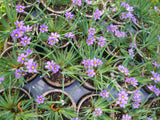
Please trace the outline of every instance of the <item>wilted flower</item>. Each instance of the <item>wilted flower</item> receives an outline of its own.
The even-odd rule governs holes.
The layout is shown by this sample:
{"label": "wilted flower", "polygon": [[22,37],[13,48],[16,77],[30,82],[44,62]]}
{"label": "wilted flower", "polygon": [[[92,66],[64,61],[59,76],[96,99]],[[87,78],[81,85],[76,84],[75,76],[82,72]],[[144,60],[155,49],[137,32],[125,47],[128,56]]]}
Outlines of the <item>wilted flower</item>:
{"label": "wilted flower", "polygon": [[70,12],[67,12],[65,13],[66,19],[72,19],[74,15]]}
{"label": "wilted flower", "polygon": [[92,77],[96,74],[93,69],[89,69],[87,70],[88,76]]}
{"label": "wilted flower", "polygon": [[21,42],[20,43],[24,46],[26,46],[26,44],[30,44],[31,37],[30,39],[30,37],[28,38],[27,36],[23,36],[25,37],[21,38]]}
{"label": "wilted flower", "polygon": [[134,11],[133,7],[129,5],[127,5],[126,8],[126,10],[132,12],[130,11]]}
{"label": "wilted flower", "polygon": [[23,64],[25,60],[26,62],[27,58],[26,57],[28,56],[23,54],[25,53],[20,53],[22,54],[18,57],[17,62],[21,62]]}
{"label": "wilted flower", "polygon": [[102,90],[100,96],[104,97],[102,98],[109,97],[109,92],[106,91],[108,90]]}
{"label": "wilted flower", "polygon": [[95,33],[95,28],[92,28],[88,29],[88,31],[90,36],[95,34],[96,32]]}
{"label": "wilted flower", "polygon": [[136,44],[131,45],[133,44],[131,43],[130,43],[129,47],[131,47],[135,48],[136,46]]}
{"label": "wilted flower", "polygon": [[47,27],[44,23],[42,26],[41,24],[39,29],[42,33],[47,32],[48,32],[48,25]]}
{"label": "wilted flower", "polygon": [[36,100],[35,100],[38,104],[43,103],[44,103],[45,97],[44,99],[42,95],[39,96],[38,95]]}
{"label": "wilted flower", "polygon": [[73,38],[74,36],[75,35],[71,33],[73,32],[68,32],[70,33],[66,33],[65,36],[65,37],[69,38]]}
{"label": "wilted flower", "polygon": [[96,12],[94,13],[93,14],[94,19],[97,20],[97,19],[100,20],[101,12],[100,10],[96,9]]}
{"label": "wilted flower", "polygon": [[82,5],[82,1],[80,0],[73,0],[73,3],[76,5],[81,6]]}
{"label": "wilted flower", "polygon": [[130,120],[131,118],[132,117],[127,114],[122,116],[122,120]]}
{"label": "wilted flower", "polygon": [[94,113],[96,116],[101,116],[102,112],[99,107],[98,110],[96,107]]}
{"label": "wilted flower", "polygon": [[16,11],[18,11],[20,13],[24,12],[25,6],[20,5],[16,5]]}

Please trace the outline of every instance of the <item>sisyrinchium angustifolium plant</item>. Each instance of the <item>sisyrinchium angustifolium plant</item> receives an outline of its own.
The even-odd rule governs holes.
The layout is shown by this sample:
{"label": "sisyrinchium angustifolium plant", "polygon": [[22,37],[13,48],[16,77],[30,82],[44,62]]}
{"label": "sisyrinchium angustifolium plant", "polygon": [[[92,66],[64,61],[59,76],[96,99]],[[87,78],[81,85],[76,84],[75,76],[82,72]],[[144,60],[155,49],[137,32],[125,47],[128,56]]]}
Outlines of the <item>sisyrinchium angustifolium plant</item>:
{"label": "sisyrinchium angustifolium plant", "polygon": [[[101,90],[100,96],[91,101],[92,107],[83,107],[83,113],[76,114],[74,110],[70,105],[65,106],[67,100],[62,97],[58,100],[52,99],[53,101],[48,97],[41,96],[37,96],[36,102],[39,103],[37,117],[39,113],[43,119],[63,119],[63,117],[73,120],[85,119],[92,120],[109,119],[111,113],[112,119],[123,120],[128,120],[132,119],[141,120],[154,120],[159,119],[159,104],[154,104],[149,108],[146,107],[153,101],[149,98],[159,98],[160,94],[160,64],[159,60],[160,56],[159,52],[160,36],[159,30],[160,4],[158,0],[110,0],[64,0],[45,0],[47,7],[41,6],[41,5],[39,0],[33,1],[25,0],[0,0],[0,52],[4,51],[3,49],[6,38],[14,47],[8,52],[0,58],[0,87],[3,88],[7,85],[23,86],[27,77],[31,79],[30,75],[34,75],[38,73],[43,77],[48,76],[55,75],[59,72],[64,75],[75,78],[81,82],[79,87],[85,83],[88,83],[97,89]],[[0,96],[1,101],[5,101],[2,98],[12,101],[14,109],[11,109],[12,105],[8,102],[2,102],[0,109],[4,108],[0,113],[2,113],[1,120],[5,117],[3,113],[7,114],[8,119],[27,119],[26,116],[33,117],[28,119],[33,119],[37,115],[30,113],[30,107],[25,107],[25,104],[30,104],[32,100],[31,101],[21,102],[18,91],[11,99],[7,96]],[[47,8],[48,6],[54,10],[64,10],[63,14],[51,14]],[[119,92],[114,95],[110,90],[110,95],[105,88],[108,85],[113,87]],[[149,95],[147,98],[142,95],[146,90]],[[65,88],[63,83],[67,80],[62,78],[62,88]],[[72,5],[74,6],[70,11],[66,10]],[[18,42],[23,47],[16,47]],[[42,58],[36,57],[38,53]],[[43,61],[41,67],[40,63],[41,59]],[[121,61],[119,64],[115,65],[115,63]],[[30,8],[26,7],[31,4]],[[80,78],[84,78],[83,82]],[[9,108],[10,112],[6,112]],[[35,17],[31,18],[33,14]],[[105,3],[102,5],[99,3]],[[107,96],[109,95],[112,99]],[[34,2],[36,3],[31,5]]]}
{"label": "sisyrinchium angustifolium plant", "polygon": [[31,119],[31,120],[35,119],[38,115],[34,113],[35,111],[33,102],[33,98],[31,98],[31,97],[24,89],[13,87],[13,88],[11,87],[7,89],[1,89],[0,94],[1,94],[0,97],[1,104],[0,105],[0,119],[4,120],[5,119],[9,120],[10,119],[14,120],[18,120],[25,119],[23,120]]}

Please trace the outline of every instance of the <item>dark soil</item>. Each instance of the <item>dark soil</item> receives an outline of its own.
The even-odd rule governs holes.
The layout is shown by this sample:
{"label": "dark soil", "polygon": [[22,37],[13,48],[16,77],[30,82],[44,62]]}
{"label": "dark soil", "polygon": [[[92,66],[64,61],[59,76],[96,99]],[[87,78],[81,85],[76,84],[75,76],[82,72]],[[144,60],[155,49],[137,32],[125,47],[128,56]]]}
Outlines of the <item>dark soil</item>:
{"label": "dark soil", "polygon": [[122,120],[122,117],[124,113],[121,109],[120,109],[115,110],[120,112],[121,113],[117,113],[115,112],[114,116],[116,120]]}
{"label": "dark soil", "polygon": [[[160,100],[156,100],[158,101],[153,102],[151,106],[149,107],[151,108],[155,108],[160,107]],[[156,110],[156,116],[158,120],[160,117],[160,108]]]}
{"label": "dark soil", "polygon": [[[50,101],[58,101],[63,100],[67,102],[62,106],[61,104],[56,104],[52,107],[55,109],[59,107],[61,108],[62,107],[71,107],[72,105],[72,103],[70,99],[64,94],[64,98],[62,99],[61,100],[62,96],[62,93],[60,92],[55,92],[51,93],[50,92],[47,96],[46,94],[46,98]],[[44,114],[46,113],[44,112],[48,110],[43,110],[45,109],[41,110],[43,115]],[[67,119],[67,118],[63,116],[63,120],[69,120],[71,119]],[[39,118],[39,120],[44,120],[41,118]],[[51,106],[50,104],[49,106]]]}
{"label": "dark soil", "polygon": [[[14,40],[11,36],[9,37],[7,42],[10,42],[14,44]],[[21,41],[21,39],[19,37],[15,43],[20,43]]]}
{"label": "dark soil", "polygon": [[[50,81],[56,84],[62,84],[63,80],[63,73],[62,75],[60,71],[54,74],[52,71],[49,72],[50,78],[47,74],[46,76]],[[73,81],[73,78],[72,78],[68,76],[64,75],[64,79],[65,78],[64,84],[69,83]]]}

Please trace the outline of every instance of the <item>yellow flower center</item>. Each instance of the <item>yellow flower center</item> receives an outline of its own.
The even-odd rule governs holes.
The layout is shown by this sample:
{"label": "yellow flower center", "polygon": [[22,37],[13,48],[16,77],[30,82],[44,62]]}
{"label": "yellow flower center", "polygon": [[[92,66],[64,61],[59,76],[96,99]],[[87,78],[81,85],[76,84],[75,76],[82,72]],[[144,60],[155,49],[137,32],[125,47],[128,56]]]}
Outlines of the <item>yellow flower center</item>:
{"label": "yellow flower center", "polygon": [[53,40],[50,41],[53,42]]}
{"label": "yellow flower center", "polygon": [[123,94],[121,97],[124,98]]}
{"label": "yellow flower center", "polygon": [[25,40],[24,42],[26,43],[28,41]]}
{"label": "yellow flower center", "polygon": [[90,41],[87,42],[90,43]]}
{"label": "yellow flower center", "polygon": [[16,73],[19,75],[21,73]]}
{"label": "yellow flower center", "polygon": [[51,64],[50,67],[53,67]]}
{"label": "yellow flower center", "polygon": [[36,67],[32,66],[32,70],[33,69]]}
{"label": "yellow flower center", "polygon": [[16,37],[19,35],[15,34],[15,38]]}
{"label": "yellow flower center", "polygon": [[137,95],[137,93],[134,94]]}
{"label": "yellow flower center", "polygon": [[123,104],[122,100],[121,103],[122,104]]}
{"label": "yellow flower center", "polygon": [[17,25],[20,26],[20,24]]}
{"label": "yellow flower center", "polygon": [[88,74],[93,74],[91,72]]}
{"label": "yellow flower center", "polygon": [[156,78],[153,79],[156,80]]}
{"label": "yellow flower center", "polygon": [[68,15],[67,17],[69,18],[71,16]]}
{"label": "yellow flower center", "polygon": [[105,93],[102,94],[105,95]]}
{"label": "yellow flower center", "polygon": [[92,30],[91,33],[93,32]]}
{"label": "yellow flower center", "polygon": [[97,114],[100,112],[96,111]]}
{"label": "yellow flower center", "polygon": [[45,30],[45,28],[42,29]]}
{"label": "yellow flower center", "polygon": [[19,8],[19,10],[22,10],[22,8]]}
{"label": "yellow flower center", "polygon": [[123,71],[126,72],[126,71],[127,70]]}
{"label": "yellow flower center", "polygon": [[96,62],[93,63],[96,64]]}
{"label": "yellow flower center", "polygon": [[58,69],[56,67],[53,69]]}
{"label": "yellow flower center", "polygon": [[24,58],[21,59],[24,60]]}
{"label": "yellow flower center", "polygon": [[20,33],[23,33],[21,30]]}
{"label": "yellow flower center", "polygon": [[55,38],[57,37],[52,37]]}
{"label": "yellow flower center", "polygon": [[41,99],[40,97],[39,101],[43,100]]}
{"label": "yellow flower center", "polygon": [[98,17],[98,15],[95,16]]}
{"label": "yellow flower center", "polygon": [[78,4],[78,1],[75,2]]}

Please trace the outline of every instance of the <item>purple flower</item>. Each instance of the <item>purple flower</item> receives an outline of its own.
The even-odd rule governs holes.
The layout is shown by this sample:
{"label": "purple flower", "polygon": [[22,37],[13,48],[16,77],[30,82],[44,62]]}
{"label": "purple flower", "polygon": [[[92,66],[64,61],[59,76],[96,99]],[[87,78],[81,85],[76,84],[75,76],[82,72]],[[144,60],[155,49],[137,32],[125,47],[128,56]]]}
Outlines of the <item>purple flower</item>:
{"label": "purple flower", "polygon": [[118,95],[119,95],[118,101],[119,100],[123,100],[127,101],[128,99],[128,93],[126,93],[126,92],[122,90]]}
{"label": "purple flower", "polygon": [[29,61],[24,63],[25,64],[27,69],[28,69],[28,73],[33,73],[31,72],[37,73],[37,70],[36,69],[38,65],[36,65],[36,62],[33,62],[33,59],[29,59],[31,60],[27,60]]}
{"label": "purple flower", "polygon": [[99,40],[98,45],[100,45],[102,48],[106,43],[106,42],[103,36],[99,37],[96,38]]}
{"label": "purple flower", "polygon": [[121,6],[124,7],[126,7],[126,2],[121,2]]}
{"label": "purple flower", "polygon": [[151,85],[148,87],[151,91],[155,91],[156,88],[157,90],[156,85]]}
{"label": "purple flower", "polygon": [[130,12],[127,13],[128,18],[131,18],[135,16]]}
{"label": "purple flower", "polygon": [[24,46],[26,46],[26,44],[30,44],[30,42],[31,38],[29,36],[29,38],[26,36],[23,37],[25,38],[21,38],[21,42],[20,43]]}
{"label": "purple flower", "polygon": [[100,66],[104,63],[99,59],[97,59],[98,66],[99,64]]}
{"label": "purple flower", "polygon": [[91,65],[95,67],[97,67],[98,63],[98,59],[94,58],[95,59],[91,60]]}
{"label": "purple flower", "polygon": [[39,96],[38,95],[36,100],[35,100],[38,104],[43,103],[44,103],[45,97],[44,99],[42,95]]}
{"label": "purple flower", "polygon": [[80,0],[73,0],[73,3],[76,5],[81,6],[82,5],[82,1]]}
{"label": "purple flower", "polygon": [[147,120],[153,120],[153,119],[148,117]]}
{"label": "purple flower", "polygon": [[19,27],[21,28],[17,28],[17,32],[18,30],[21,35],[22,33],[22,37],[26,31],[25,31],[24,27]]}
{"label": "purple flower", "polygon": [[20,5],[16,5],[16,11],[18,11],[20,13],[24,12],[25,6]]}
{"label": "purple flower", "polygon": [[104,97],[102,98],[109,97],[109,92],[106,91],[108,90],[102,90],[100,96]]}
{"label": "purple flower", "polygon": [[57,42],[59,41],[56,41],[52,36],[48,38],[48,44],[52,45],[56,43]]}
{"label": "purple flower", "polygon": [[13,32],[11,34],[12,38],[15,39],[22,37],[23,34],[21,33],[17,30],[13,30]]}
{"label": "purple flower", "polygon": [[94,13],[93,14],[94,19],[97,20],[97,19],[100,20],[101,12],[100,10],[96,9],[96,12]]}
{"label": "purple flower", "polygon": [[102,112],[99,107],[98,110],[96,107],[94,113],[96,116],[101,116]]}
{"label": "purple flower", "polygon": [[125,100],[119,100],[115,102],[117,103],[115,104],[119,104],[121,108],[122,107],[125,108],[125,104],[127,104],[127,101]]}
{"label": "purple flower", "polygon": [[53,33],[52,31],[51,36],[52,37],[58,42],[60,40],[58,38],[60,37],[59,33],[58,35],[57,32]]}
{"label": "purple flower", "polygon": [[69,38],[73,38],[74,36],[75,35],[71,33],[73,32],[68,32],[70,33],[66,33],[65,36],[65,37]]}
{"label": "purple flower", "polygon": [[120,31],[118,30],[119,31],[115,31],[115,36],[120,37],[122,37],[122,35]]}
{"label": "purple flower", "polygon": [[85,0],[85,1],[88,5],[92,5],[93,3],[93,1]]}
{"label": "purple flower", "polygon": [[138,81],[134,79],[136,78],[134,78],[132,79],[130,84],[135,87],[139,84],[137,83]]}
{"label": "purple flower", "polygon": [[24,24],[23,21],[18,21],[18,20],[14,23],[16,26],[16,28],[22,28]]}
{"label": "purple flower", "polygon": [[47,32],[48,32],[48,26],[45,26],[45,24],[42,25],[41,24],[39,29],[42,33]]}
{"label": "purple flower", "polygon": [[129,49],[128,51],[130,56],[131,56],[131,58],[132,60],[134,56],[134,52],[133,49]]}
{"label": "purple flower", "polygon": [[160,36],[158,34],[157,36],[159,41],[160,41]]}
{"label": "purple flower", "polygon": [[160,91],[157,87],[154,91],[154,93],[157,95],[155,96],[159,96],[160,92]]}
{"label": "purple flower", "polygon": [[139,107],[140,105],[140,103],[139,102],[135,102],[133,105],[133,107],[134,109]]}
{"label": "purple flower", "polygon": [[74,15],[70,12],[67,12],[65,13],[66,19],[72,19]]}
{"label": "purple flower", "polygon": [[158,73],[154,73],[154,71],[152,71],[152,73],[154,77],[151,77],[151,80],[154,80],[156,83],[160,81],[160,75]]}
{"label": "purple flower", "polygon": [[155,67],[159,68],[160,66],[160,65],[158,65],[156,61],[152,63]]}
{"label": "purple flower", "polygon": [[55,64],[56,64],[52,59],[50,63],[50,61],[47,61],[47,65],[44,67],[51,70],[53,69]]}
{"label": "purple flower", "polygon": [[112,24],[110,26],[112,32],[116,32],[117,28],[117,26]]}
{"label": "purple flower", "polygon": [[131,43],[130,43],[129,47],[131,47],[135,48],[136,46],[136,44],[131,45],[133,44]]}
{"label": "purple flower", "polygon": [[16,69],[15,73],[15,77],[19,79],[22,75],[21,72],[21,70],[20,69]]}
{"label": "purple flower", "polygon": [[121,18],[123,19],[127,19],[128,18],[128,14],[126,13],[122,13]]}
{"label": "purple flower", "polygon": [[128,69],[121,65],[120,66],[119,64],[118,69],[122,74],[123,72],[126,76],[131,74],[129,72]]}
{"label": "purple flower", "polygon": [[135,23],[136,23],[136,18],[135,17],[131,17],[132,22]]}
{"label": "purple flower", "polygon": [[131,118],[132,117],[127,114],[122,116],[122,120],[130,120]]}
{"label": "purple flower", "polygon": [[133,94],[133,98],[135,99],[139,99],[141,95],[139,90],[136,90]]}
{"label": "purple flower", "polygon": [[92,43],[96,40],[94,36],[88,36],[88,39],[86,41],[88,45],[94,44]]}
{"label": "purple flower", "polygon": [[3,80],[4,82],[4,78],[0,78],[0,83],[1,85]]}
{"label": "purple flower", "polygon": [[83,60],[82,63],[82,65],[83,63],[85,68],[89,68],[91,65],[91,64],[90,60]]}
{"label": "purple flower", "polygon": [[159,11],[159,8],[156,6],[154,6],[155,11]]}
{"label": "purple flower", "polygon": [[32,50],[31,50],[27,48],[28,49],[23,52],[25,52],[27,56],[31,54],[32,54]]}
{"label": "purple flower", "polygon": [[88,76],[92,77],[96,74],[93,69],[89,69],[87,70]]}
{"label": "purple flower", "polygon": [[72,120],[82,120],[77,118],[71,118],[73,119],[69,119]]}
{"label": "purple flower", "polygon": [[59,71],[60,67],[60,66],[55,64],[53,69],[51,70],[55,73],[57,73]]}
{"label": "purple flower", "polygon": [[25,31],[27,32],[32,31],[32,26],[26,25],[28,26],[24,26]]}
{"label": "purple flower", "polygon": [[26,57],[28,56],[23,54],[25,53],[20,53],[22,54],[18,57],[17,62],[21,62],[22,65],[24,62],[25,61],[28,59]]}
{"label": "purple flower", "polygon": [[88,31],[90,36],[95,34],[96,32],[95,33],[95,28],[92,28],[88,29]]}
{"label": "purple flower", "polygon": [[47,65],[44,67],[51,70],[55,73],[57,73],[59,71],[60,67],[61,66],[57,65],[52,59],[51,63],[50,61],[47,61]]}
{"label": "purple flower", "polygon": [[123,38],[127,37],[127,34],[123,31],[121,31],[121,34]]}
{"label": "purple flower", "polygon": [[111,10],[116,13],[118,11],[116,10],[118,9],[114,8]]}

